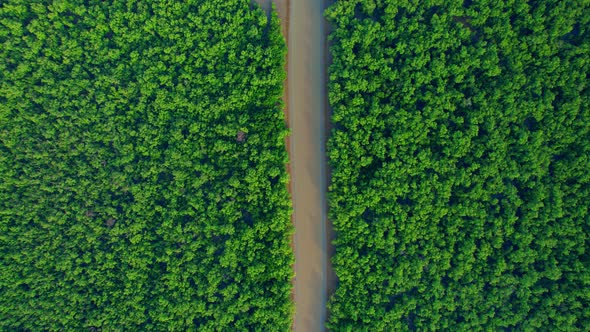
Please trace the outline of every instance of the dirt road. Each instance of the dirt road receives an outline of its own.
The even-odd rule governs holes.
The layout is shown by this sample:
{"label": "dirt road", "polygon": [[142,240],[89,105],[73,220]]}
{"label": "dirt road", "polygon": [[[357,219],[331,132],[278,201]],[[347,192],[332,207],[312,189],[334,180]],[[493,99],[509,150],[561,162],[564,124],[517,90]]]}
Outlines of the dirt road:
{"label": "dirt road", "polygon": [[[286,0],[273,0],[284,24],[288,22],[288,26],[283,26],[283,32],[287,34],[288,46],[288,79],[286,101],[288,122],[291,132],[289,140],[291,187],[294,211],[293,220],[295,231],[294,239],[295,265],[294,293],[295,311],[293,330],[297,332],[307,332],[324,331],[327,312],[326,304],[329,291],[333,289],[334,280],[330,267],[328,253],[332,250],[328,243],[331,236],[326,214],[327,208],[326,195],[327,187],[325,143],[326,133],[326,125],[325,116],[327,112],[325,63],[326,59],[326,42],[327,38],[323,13],[328,0],[294,0],[290,2]],[[255,0],[266,10],[270,9],[270,0]]]}
{"label": "dirt road", "polygon": [[326,33],[323,13],[325,6],[325,0],[296,0],[291,2],[289,22],[289,66],[288,75],[290,124],[291,130],[291,167],[294,213],[295,235],[295,275],[294,292],[295,306],[294,331],[323,331],[327,312],[326,304],[327,296],[327,267],[329,262],[326,232],[327,224],[326,179],[325,128],[326,97],[325,54]]}

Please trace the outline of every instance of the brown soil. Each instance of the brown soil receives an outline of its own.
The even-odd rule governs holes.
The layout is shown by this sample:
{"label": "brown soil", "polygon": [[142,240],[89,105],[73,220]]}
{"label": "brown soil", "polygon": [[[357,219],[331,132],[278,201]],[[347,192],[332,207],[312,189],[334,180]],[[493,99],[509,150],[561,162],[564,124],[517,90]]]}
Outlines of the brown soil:
{"label": "brown soil", "polygon": [[294,331],[324,331],[327,314],[328,264],[327,229],[329,225],[326,216],[326,191],[327,187],[325,142],[326,100],[325,50],[326,32],[323,14],[326,0],[299,0],[291,2],[289,29],[289,103],[291,134],[291,168],[295,234],[295,306]]}
{"label": "brown soil", "polygon": [[287,137],[285,142],[290,158],[290,164],[286,165],[291,180],[288,185],[294,208],[292,219],[295,229],[295,233],[292,239],[292,246],[295,253],[295,261],[292,299],[295,303],[295,312],[293,326],[293,331],[324,331],[327,314],[327,300],[334,291],[337,282],[329,260],[335,250],[331,244],[334,237],[331,224],[327,218],[327,205],[326,194],[330,172],[327,166],[327,156],[325,152],[325,143],[331,129],[330,119],[331,112],[327,98],[327,66],[331,61],[328,49],[327,35],[329,31],[322,13],[334,0],[298,0],[292,3],[288,0],[254,0],[268,12],[274,2],[281,21],[282,31],[289,47],[289,53],[287,57],[287,79],[284,86],[284,115],[292,135]]}

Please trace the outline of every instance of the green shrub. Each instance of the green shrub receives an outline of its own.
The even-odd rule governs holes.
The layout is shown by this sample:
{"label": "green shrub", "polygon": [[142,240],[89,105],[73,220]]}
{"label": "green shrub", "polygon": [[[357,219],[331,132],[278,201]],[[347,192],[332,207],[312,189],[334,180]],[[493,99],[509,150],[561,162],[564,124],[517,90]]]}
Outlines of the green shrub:
{"label": "green shrub", "polygon": [[58,2],[10,0],[0,3],[0,266],[0,330],[62,331],[67,330],[139,331],[290,330],[292,308],[291,293],[290,204],[286,185],[284,138],[287,134],[282,111],[285,45],[276,14],[270,19],[246,0],[138,1],[64,1]]}
{"label": "green shrub", "polygon": [[334,267],[340,283],[330,303],[330,328],[335,331],[401,331],[556,330],[590,331],[590,258],[589,253],[590,213],[590,77],[590,9],[587,1],[449,1],[344,0],[336,2],[326,13],[333,26],[329,97],[333,110],[334,129],[329,140],[329,156],[332,169],[330,192],[331,219],[337,233]]}

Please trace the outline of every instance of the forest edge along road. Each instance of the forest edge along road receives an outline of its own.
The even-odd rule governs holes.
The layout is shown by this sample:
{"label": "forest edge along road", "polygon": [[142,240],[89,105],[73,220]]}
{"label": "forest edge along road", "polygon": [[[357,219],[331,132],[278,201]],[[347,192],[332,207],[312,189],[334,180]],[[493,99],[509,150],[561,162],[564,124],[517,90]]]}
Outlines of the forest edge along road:
{"label": "forest edge along road", "polygon": [[[272,4],[274,3],[280,22],[282,35],[285,39],[286,43],[288,43],[289,15],[289,0],[252,0],[252,2],[257,4],[267,13],[267,17],[270,18],[270,12],[272,8]],[[289,127],[288,94],[288,82],[286,79],[283,84],[283,110],[285,122]],[[285,167],[289,175],[289,182],[287,186],[291,199],[292,197],[291,166],[289,162]],[[290,138],[290,134],[285,139],[285,145],[289,156],[291,159]],[[288,57],[285,58],[285,69],[288,77]],[[292,290],[291,299],[294,302],[294,295]],[[293,239],[291,239],[291,246],[293,249]]]}
{"label": "forest edge along road", "polygon": [[328,58],[327,45],[327,31],[323,13],[329,1],[321,0],[298,0],[291,3],[287,0],[256,0],[267,12],[271,7],[271,2],[275,3],[288,45],[288,76],[285,94],[286,116],[291,132],[287,145],[289,152],[291,181],[290,186],[294,211],[293,220],[295,231],[294,239],[295,265],[294,293],[295,311],[293,331],[325,331],[328,293],[334,291],[335,281],[329,262],[329,255],[333,250],[330,242],[333,236],[327,217],[327,168],[325,148],[328,110],[326,83],[326,62]]}
{"label": "forest edge along road", "polygon": [[[331,43],[328,38],[331,31],[331,26],[324,18],[324,28],[323,32],[324,38],[324,43],[323,47],[324,53],[324,80],[326,92],[324,99],[324,126],[325,130],[324,135],[325,140],[324,145],[325,147],[332,129],[332,121],[331,123],[332,110],[328,98],[328,93],[329,73],[328,69],[332,62],[332,56],[329,48]],[[328,260],[326,266],[326,275],[327,279],[326,286],[326,291],[327,301],[334,294],[338,281],[332,266],[331,260],[335,253],[335,247],[333,244],[336,235],[330,220],[326,218],[325,223],[326,227],[325,232],[327,247],[326,246]],[[326,152],[323,157],[326,167],[324,173],[326,177],[326,186],[325,191],[327,194],[329,185],[331,182],[331,169],[328,163],[329,159]],[[322,14],[329,7],[334,4],[335,0],[323,0]],[[326,199],[326,211],[329,211],[329,203]],[[329,312],[327,312],[327,321],[329,318]]]}

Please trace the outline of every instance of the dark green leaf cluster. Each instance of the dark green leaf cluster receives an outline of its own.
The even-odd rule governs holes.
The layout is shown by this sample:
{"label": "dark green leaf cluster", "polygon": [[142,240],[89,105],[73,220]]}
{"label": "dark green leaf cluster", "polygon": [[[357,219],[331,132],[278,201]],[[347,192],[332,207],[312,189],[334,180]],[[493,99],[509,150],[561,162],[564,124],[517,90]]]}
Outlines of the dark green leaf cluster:
{"label": "dark green leaf cluster", "polygon": [[334,129],[329,140],[329,156],[333,174],[330,190],[331,219],[337,232],[336,253],[333,262],[340,284],[330,303],[330,328],[336,331],[446,330],[450,331],[505,330],[589,331],[590,327],[590,12],[588,1],[513,1],[479,0],[467,1],[341,0],[325,13],[333,25],[329,97],[333,110]]}
{"label": "dark green leaf cluster", "polygon": [[141,0],[92,1],[45,1],[11,0],[0,2],[0,331],[82,330],[137,331],[289,330],[291,319],[291,230],[284,141],[287,131],[281,111],[285,48],[276,14],[269,20],[263,12],[246,0],[145,1]]}

